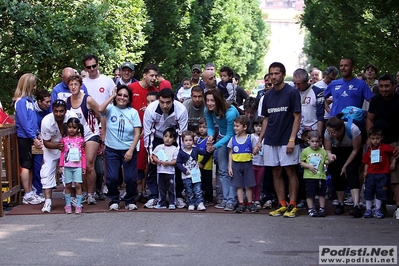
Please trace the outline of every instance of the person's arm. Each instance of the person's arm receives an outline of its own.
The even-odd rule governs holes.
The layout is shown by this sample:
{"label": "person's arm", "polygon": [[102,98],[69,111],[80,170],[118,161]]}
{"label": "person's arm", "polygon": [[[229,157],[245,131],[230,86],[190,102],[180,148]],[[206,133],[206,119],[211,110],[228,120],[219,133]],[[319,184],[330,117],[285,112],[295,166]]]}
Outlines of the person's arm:
{"label": "person's arm", "polygon": [[262,126],[258,141],[255,147],[254,148],[254,154],[258,154],[262,147],[262,143],[267,126],[268,121],[268,117],[264,117],[263,121],[262,122]]}
{"label": "person's arm", "polygon": [[301,118],[301,113],[293,113],[294,119],[292,129],[289,140],[287,144],[286,150],[286,154],[289,154],[293,152],[294,150],[295,145],[295,141],[297,134],[299,130]]}
{"label": "person's arm", "polygon": [[105,115],[107,112],[107,107],[112,101],[113,103],[113,101],[116,96],[116,86],[112,92],[112,95],[105,101],[99,106],[98,111],[101,115]]}
{"label": "person's arm", "polygon": [[186,169],[183,165],[184,161],[184,157],[182,153],[182,151],[179,151],[176,161],[176,165],[177,167],[181,172],[186,174],[187,176],[189,173],[188,169]]}
{"label": "person's arm", "polygon": [[229,156],[228,160],[229,158],[228,172],[231,177],[233,177],[232,162],[233,162],[232,159],[232,149],[229,149]]}
{"label": "person's arm", "polygon": [[88,96],[86,101],[87,105],[87,108],[92,110],[95,113],[96,117],[100,117],[99,106],[97,102],[90,96]]}
{"label": "person's arm", "polygon": [[368,164],[364,164],[364,171],[363,176],[364,180],[366,180],[369,166]]}
{"label": "person's arm", "polygon": [[137,144],[139,140],[141,131],[141,127],[134,127],[134,138],[130,147],[126,152],[124,156],[125,161],[127,161],[127,162],[131,160],[135,149],[136,149]]}
{"label": "person's arm", "polygon": [[360,151],[362,145],[361,142],[361,135],[358,135],[358,136],[352,139],[352,143],[353,149],[351,153],[343,166],[341,171],[341,175],[344,174],[346,174],[346,168],[353,160]]}
{"label": "person's arm", "polygon": [[86,154],[84,148],[85,142],[84,144],[84,140],[82,137],[82,143],[80,147],[81,153],[82,158],[81,156],[82,171],[82,174],[86,174]]}
{"label": "person's arm", "polygon": [[312,165],[305,162],[306,161],[302,161],[300,162],[300,166],[301,166],[306,169],[307,169],[314,174],[318,173],[317,172],[317,169]]}
{"label": "person's arm", "polygon": [[327,153],[327,155],[329,163],[333,162],[334,160],[335,162],[336,156],[337,155],[332,154],[332,144],[331,139],[329,139],[325,137],[324,140],[324,147]]}

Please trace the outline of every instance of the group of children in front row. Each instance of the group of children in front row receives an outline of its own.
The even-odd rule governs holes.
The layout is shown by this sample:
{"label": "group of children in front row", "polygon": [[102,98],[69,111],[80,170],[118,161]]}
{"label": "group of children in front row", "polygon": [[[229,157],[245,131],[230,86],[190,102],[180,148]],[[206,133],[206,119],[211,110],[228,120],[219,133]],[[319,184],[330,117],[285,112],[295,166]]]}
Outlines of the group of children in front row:
{"label": "group of children in front row", "polygon": [[[203,117],[199,122],[198,137],[194,132],[186,131],[181,136],[184,147],[179,150],[174,144],[178,136],[174,128],[168,128],[163,133],[163,144],[157,146],[151,155],[151,162],[157,164],[159,197],[156,209],[176,209],[175,202],[175,165],[182,173],[182,178],[187,197],[188,211],[194,211],[196,206],[198,211],[205,211],[204,199],[209,202],[213,202],[212,169],[212,155],[206,151],[207,134],[206,122]],[[253,134],[246,133],[250,125],[250,121],[247,116],[243,115],[236,118],[234,122],[234,130],[236,135],[232,137],[227,145],[230,149],[229,156],[229,174],[232,178],[231,185],[237,189],[238,206],[235,212],[240,213],[245,211],[256,212],[261,208],[260,201],[261,186],[264,173],[264,167],[262,150],[254,156],[252,151],[259,139],[263,117],[256,117],[253,122]],[[395,161],[390,162],[394,148],[382,143],[383,135],[381,130],[375,127],[369,130],[370,145],[363,157],[365,186],[364,195],[366,202],[366,210],[364,214],[364,218],[376,217],[383,218],[384,214],[381,210],[382,201],[388,200],[387,189],[389,182],[389,173],[395,166]],[[322,136],[316,129],[308,132],[303,137],[309,146],[303,149],[300,156],[300,164],[304,169],[303,177],[305,181],[308,213],[312,217],[325,217],[326,178],[325,167],[328,163],[327,153],[321,146]],[[77,205],[75,212],[80,213],[82,208],[80,203],[82,199],[81,190],[82,176],[85,172],[86,165],[82,134],[84,129],[77,118],[70,118],[65,125],[66,136],[63,137],[59,171],[64,173],[66,189],[65,190],[65,213],[71,213],[71,194],[72,181],[75,182]],[[319,209],[317,212],[314,201],[316,195],[319,199]],[[373,213],[371,207],[375,196],[375,209]],[[248,205],[243,201],[246,194]]]}

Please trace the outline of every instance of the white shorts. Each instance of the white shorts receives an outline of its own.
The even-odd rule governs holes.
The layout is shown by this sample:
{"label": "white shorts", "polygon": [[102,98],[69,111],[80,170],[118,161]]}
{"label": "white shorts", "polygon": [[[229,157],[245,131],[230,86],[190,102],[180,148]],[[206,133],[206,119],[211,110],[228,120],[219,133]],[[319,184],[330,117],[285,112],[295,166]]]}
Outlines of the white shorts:
{"label": "white shorts", "polygon": [[265,166],[286,166],[295,165],[299,163],[300,150],[300,146],[299,145],[295,145],[292,153],[288,154],[286,152],[287,145],[279,146],[274,146],[264,145],[263,148],[264,160]]}

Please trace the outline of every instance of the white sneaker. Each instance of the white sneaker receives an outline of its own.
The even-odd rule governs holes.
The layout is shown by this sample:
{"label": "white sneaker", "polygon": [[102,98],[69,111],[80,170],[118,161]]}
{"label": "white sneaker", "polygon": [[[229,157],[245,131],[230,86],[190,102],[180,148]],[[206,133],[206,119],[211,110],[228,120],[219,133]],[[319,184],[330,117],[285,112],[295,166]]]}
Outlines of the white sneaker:
{"label": "white sneaker", "polygon": [[33,195],[42,203],[45,202],[45,198],[43,196],[36,194]]}
{"label": "white sneaker", "polygon": [[147,201],[148,202],[144,204],[144,208],[147,208],[152,209],[156,206],[157,202],[157,199],[150,199]]}
{"label": "white sneaker", "polygon": [[125,209],[130,210],[128,211],[134,210],[138,210],[138,206],[137,208],[136,204],[130,203],[132,204],[128,204],[126,207],[125,205]]}
{"label": "white sneaker", "polygon": [[399,220],[399,208],[398,208],[394,211],[393,216],[393,218],[397,218],[395,219]]}
{"label": "white sneaker", "polygon": [[354,204],[353,198],[351,197],[348,198],[348,199],[344,201],[344,204],[348,206],[353,206]]}
{"label": "white sneaker", "polygon": [[197,206],[197,210],[200,211],[205,211],[206,209],[206,207],[205,207],[203,202],[202,202]]}
{"label": "white sneaker", "polygon": [[336,199],[335,198],[332,202],[333,207],[334,206],[338,206],[339,205],[339,201]]}
{"label": "white sneaker", "polygon": [[87,202],[88,196],[87,192],[84,192],[83,190],[82,194],[82,198],[81,202],[82,204]]}
{"label": "white sneaker", "polygon": [[189,205],[188,210],[190,211],[194,211],[195,210],[195,206],[193,205]]}
{"label": "white sneaker", "polygon": [[272,209],[272,201],[271,200],[267,200],[263,206],[264,209]]}
{"label": "white sneaker", "polygon": [[37,205],[43,203],[38,198],[33,195],[32,195],[28,197],[25,196],[27,195],[25,195],[22,200],[22,203],[25,204],[30,204]]}
{"label": "white sneaker", "polygon": [[45,203],[42,209],[41,210],[43,213],[46,212],[50,213],[51,211],[51,207],[52,207],[51,203]]}
{"label": "white sneaker", "polygon": [[115,211],[119,210],[119,205],[116,203],[114,203],[110,205],[109,208],[110,211],[115,210]]}
{"label": "white sneaker", "polygon": [[95,199],[94,195],[90,194],[88,194],[87,199],[87,204],[90,205],[96,205],[97,203]]}
{"label": "white sneaker", "polygon": [[177,198],[176,201],[176,207],[180,209],[185,208],[186,206],[186,205],[183,199],[181,198]]}

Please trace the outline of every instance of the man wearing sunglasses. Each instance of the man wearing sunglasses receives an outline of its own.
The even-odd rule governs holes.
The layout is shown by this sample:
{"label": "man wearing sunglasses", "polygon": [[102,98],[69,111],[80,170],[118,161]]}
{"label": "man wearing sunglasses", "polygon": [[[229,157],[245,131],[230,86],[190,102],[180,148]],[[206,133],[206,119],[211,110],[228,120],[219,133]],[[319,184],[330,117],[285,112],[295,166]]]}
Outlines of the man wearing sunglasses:
{"label": "man wearing sunglasses", "polygon": [[99,70],[98,57],[92,54],[84,56],[83,62],[82,60],[85,69],[88,73],[87,77],[83,79],[83,84],[87,87],[88,93],[96,102],[100,105],[112,95],[113,88],[116,86],[112,79],[104,75],[100,74]]}
{"label": "man wearing sunglasses", "polygon": [[[66,101],[66,100],[71,94],[67,83],[70,76],[75,75],[75,71],[74,69],[70,67],[65,67],[67,68],[64,68],[61,75],[62,81],[55,86],[52,91],[51,95],[51,99],[49,111],[51,112],[52,110],[52,104],[55,100],[60,99]],[[87,95],[88,95],[87,87],[83,84],[81,88],[82,91]]]}

